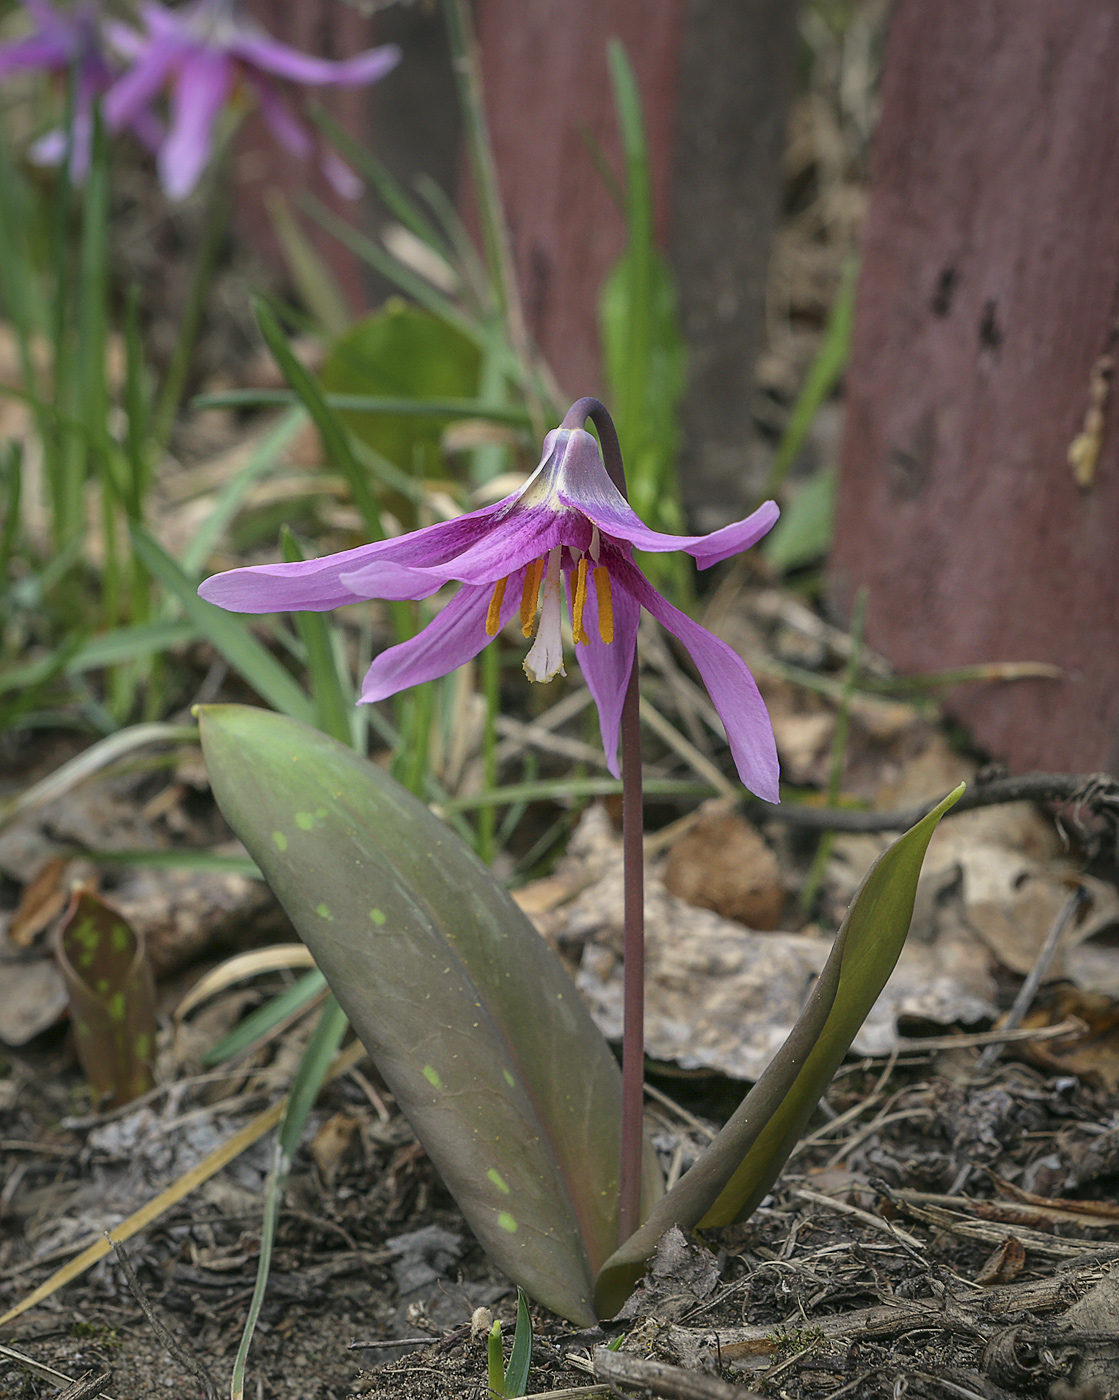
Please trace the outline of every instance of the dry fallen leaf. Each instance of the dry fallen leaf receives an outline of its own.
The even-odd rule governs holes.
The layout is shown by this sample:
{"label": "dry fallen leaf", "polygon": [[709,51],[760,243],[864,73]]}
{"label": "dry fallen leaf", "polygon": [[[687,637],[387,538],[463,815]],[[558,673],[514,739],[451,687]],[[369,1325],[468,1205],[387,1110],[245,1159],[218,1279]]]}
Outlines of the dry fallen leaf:
{"label": "dry fallen leaf", "polygon": [[69,901],[69,891],[66,876],[71,859],[66,856],[56,856],[48,859],[33,879],[25,887],[8,929],[8,935],[12,943],[20,948],[29,948],[35,940],[66,907]]}
{"label": "dry fallen leaf", "polygon": [[994,1251],[977,1273],[974,1281],[978,1284],[986,1286],[1001,1285],[1013,1282],[1021,1271],[1026,1261],[1026,1250],[1020,1241],[1014,1236],[1008,1236]]}
{"label": "dry fallen leaf", "polygon": [[785,897],[776,856],[757,830],[724,800],[716,799],[702,809],[695,824],[670,847],[663,877],[666,888],[682,900],[758,930],[771,930],[778,927]]}
{"label": "dry fallen leaf", "polygon": [[1026,1028],[1038,1028],[1055,1024],[1068,1017],[1076,1017],[1085,1023],[1086,1031],[1056,1040],[1022,1042],[1016,1051],[1048,1072],[1077,1075],[1089,1083],[1113,1093],[1119,1092],[1119,1001],[1105,994],[1063,985],[1043,992],[1022,1022]]}

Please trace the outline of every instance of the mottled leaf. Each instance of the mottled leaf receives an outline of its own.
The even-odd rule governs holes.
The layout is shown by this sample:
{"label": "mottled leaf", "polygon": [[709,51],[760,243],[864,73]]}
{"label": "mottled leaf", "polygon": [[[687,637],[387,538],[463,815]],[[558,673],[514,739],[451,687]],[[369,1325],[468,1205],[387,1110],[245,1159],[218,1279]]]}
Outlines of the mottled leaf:
{"label": "mottled leaf", "polygon": [[964,791],[962,784],[889,848],[872,866],[850,906],[824,968],[793,1030],[766,1070],[710,1146],[670,1192],[660,1200],[643,1226],[605,1263],[596,1284],[596,1300],[601,1316],[612,1316],[629,1295],[663,1233],[673,1224],[685,1229],[724,1224],[747,1217],[765,1196],[896,964],[909,929],[917,883],[926,849],[938,822]]}
{"label": "mottled leaf", "polygon": [[[226,704],[199,708],[200,729],[213,789],[222,810],[265,874],[480,1241],[499,1265],[536,1299],[582,1326],[593,1322],[592,1286],[597,1269],[615,1247],[621,1087],[618,1066],[565,971],[526,918],[462,841],[386,773],[326,735],[274,713]],[[647,1154],[646,1208],[660,1192],[659,1170]]]}
{"label": "mottled leaf", "polygon": [[156,1024],[153,974],[140,939],[120,914],[94,894],[84,890],[75,895],[57,942],[58,961],[67,987],[77,1054],[97,1100],[110,1109],[127,1103],[152,1087]]}

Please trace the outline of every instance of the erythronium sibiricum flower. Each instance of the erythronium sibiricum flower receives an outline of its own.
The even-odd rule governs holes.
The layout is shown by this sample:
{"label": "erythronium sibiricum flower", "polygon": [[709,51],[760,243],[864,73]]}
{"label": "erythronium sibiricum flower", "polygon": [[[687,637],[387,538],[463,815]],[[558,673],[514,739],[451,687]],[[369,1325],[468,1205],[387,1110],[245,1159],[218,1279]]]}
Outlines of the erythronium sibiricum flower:
{"label": "erythronium sibiricum flower", "polygon": [[[58,9],[47,0],[24,0],[24,6],[36,28],[22,39],[0,46],[0,79],[18,70],[39,70],[60,79],[73,79],[71,122],[69,133],[57,127],[34,142],[29,153],[35,162],[46,165],[60,165],[69,150],[70,179],[80,184],[88,172],[91,156],[94,101],[109,88],[115,76],[103,46],[97,7],[92,3],[82,3],[68,11]],[[130,124],[137,135],[154,150],[161,134],[159,126],[148,113],[138,113]]]}
{"label": "erythronium sibiricum flower", "polygon": [[[120,23],[108,27],[114,44],[132,60],[132,66],[114,85],[105,99],[106,118],[113,128],[128,124],[168,86],[171,94],[171,126],[157,158],[162,185],[171,198],[183,198],[194,188],[212,153],[214,123],[241,83],[252,92],[275,139],[300,160],[311,156],[315,143],[305,124],[295,115],[277,88],[276,78],[306,85],[363,86],[385,76],[400,61],[398,46],[385,45],[337,62],[308,56],[277,41],[247,17],[240,16],[237,0],[196,0],[172,11],[152,0],[139,10],[148,31],[145,36]],[[360,193],[361,182],[332,151],[323,155],[323,170],[339,192],[350,198]]]}
{"label": "erythronium sibiricum flower", "polygon": [[360,699],[368,704],[447,673],[476,655],[517,615],[524,639],[534,638],[523,665],[530,680],[545,681],[563,671],[562,590],[566,591],[576,656],[598,708],[603,746],[611,773],[618,774],[618,738],[623,703],[635,657],[638,620],[643,607],[681,641],[693,659],[725,728],[738,773],[746,787],[766,801],[778,801],[778,762],[770,719],[751,673],[733,648],[661,597],[633,562],[633,547],[652,552],[686,551],[705,569],[755,544],[777,521],[778,506],[768,501],[747,518],[704,536],[682,537],[654,532],[637,517],[608,474],[594,436],[581,428],[559,428],[546,436],[541,463],[520,490],[489,507],[391,539],[310,561],[246,567],[211,576],[198,590],[204,599],[236,612],[321,611],[363,599],[423,599],[454,581],[463,586],[420,634],[379,654],[366,674]]}

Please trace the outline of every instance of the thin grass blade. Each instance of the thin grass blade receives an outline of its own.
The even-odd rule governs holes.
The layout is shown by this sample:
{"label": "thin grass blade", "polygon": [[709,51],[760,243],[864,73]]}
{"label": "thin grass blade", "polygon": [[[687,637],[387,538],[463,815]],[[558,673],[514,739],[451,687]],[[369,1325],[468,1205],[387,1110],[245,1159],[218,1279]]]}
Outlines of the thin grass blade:
{"label": "thin grass blade", "polygon": [[265,1192],[265,1205],[256,1282],[231,1378],[231,1400],[243,1400],[245,1366],[266,1290],[280,1209],[294,1154],[303,1133],[309,1112],[325,1080],[348,1023],[338,1003],[331,997],[324,1008],[314,1034],[296,1072],[278,1134],[273,1162]]}
{"label": "thin grass blade", "polygon": [[257,693],[277,710],[307,722],[314,722],[313,702],[269,651],[254,636],[240,617],[217,607],[198,597],[195,584],[155,539],[138,526],[132,528],[133,549],[154,579],[159,581],[183,608],[190,620],[222,656]]}
{"label": "thin grass blade", "polygon": [[385,538],[379,507],[364,471],[351,449],[346,428],[326,402],[322,391],[314,378],[293,353],[273,312],[263,301],[258,300],[255,307],[258,323],[267,344],[284,376],[303,404],[319,432],[326,458],[348,483],[354,502],[362,516],[369,534],[374,541]]}

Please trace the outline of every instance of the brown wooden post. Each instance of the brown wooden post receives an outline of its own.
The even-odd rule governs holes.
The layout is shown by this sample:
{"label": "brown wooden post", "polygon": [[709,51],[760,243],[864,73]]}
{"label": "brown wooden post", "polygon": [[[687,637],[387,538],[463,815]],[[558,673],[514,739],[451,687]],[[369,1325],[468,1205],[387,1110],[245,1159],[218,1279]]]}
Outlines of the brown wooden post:
{"label": "brown wooden post", "polygon": [[681,326],[688,349],[688,384],[681,410],[683,434],[679,476],[685,505],[696,529],[713,530],[749,512],[762,482],[748,470],[748,450],[755,431],[752,416],[755,359],[761,347],[765,290],[780,187],[780,170],[794,69],[797,5],[794,0],[690,0],[680,56],[672,199],[671,258],[677,285]]}
{"label": "brown wooden post", "polygon": [[[983,745],[1018,769],[1119,770],[1119,404],[1103,390],[1101,356],[1115,348],[1119,283],[1119,7],[1098,0],[897,0],[888,47],[847,392],[847,420],[831,578],[834,599],[846,609],[860,583],[868,585],[867,640],[910,672],[988,661],[1046,661],[1063,667],[1064,679],[960,689],[951,704]],[[1077,485],[1068,457],[1095,396],[1103,402],[1099,455],[1090,484]]]}
{"label": "brown wooden post", "polygon": [[657,235],[663,244],[666,236],[677,58],[684,0],[478,0],[476,11],[489,121],[513,242],[518,275],[530,328],[569,397],[602,393],[596,312],[598,294],[607,273],[625,246],[625,225],[591,153],[598,145],[617,173],[622,167],[606,53],[609,38],[623,43],[642,92],[651,155]]}

